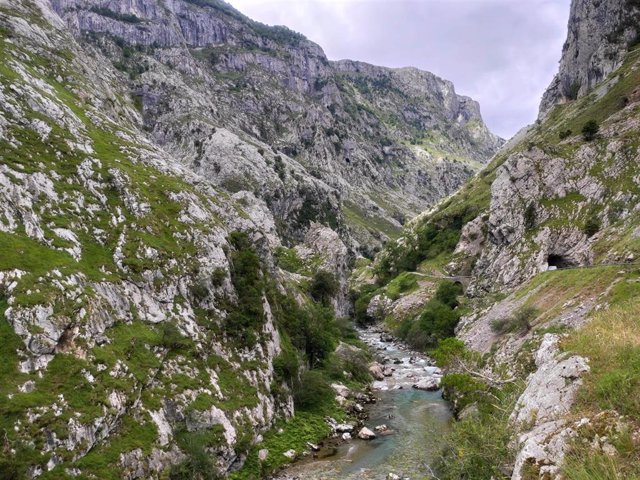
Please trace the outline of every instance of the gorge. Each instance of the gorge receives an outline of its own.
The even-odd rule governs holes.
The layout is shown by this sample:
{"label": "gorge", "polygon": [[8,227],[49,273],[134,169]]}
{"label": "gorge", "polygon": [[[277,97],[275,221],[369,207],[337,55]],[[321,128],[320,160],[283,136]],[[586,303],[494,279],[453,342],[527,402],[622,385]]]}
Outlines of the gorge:
{"label": "gorge", "polygon": [[640,171],[640,4],[634,0],[573,0],[559,71],[541,100],[539,119],[505,143],[485,126],[477,101],[457,94],[451,82],[415,68],[390,69],[352,60],[330,61],[320,47],[296,32],[255,22],[221,0],[0,0],[0,479],[255,479],[259,478],[616,479],[640,479],[640,269]]}

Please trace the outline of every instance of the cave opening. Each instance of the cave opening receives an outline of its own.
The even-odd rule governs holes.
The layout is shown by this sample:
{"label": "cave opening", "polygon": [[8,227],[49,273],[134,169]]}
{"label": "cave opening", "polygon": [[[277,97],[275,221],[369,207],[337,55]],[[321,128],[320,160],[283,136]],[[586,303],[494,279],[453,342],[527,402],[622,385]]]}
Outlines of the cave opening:
{"label": "cave opening", "polygon": [[563,255],[553,254],[549,254],[547,262],[549,268],[554,267],[557,269],[568,268],[574,266],[574,263],[567,257]]}

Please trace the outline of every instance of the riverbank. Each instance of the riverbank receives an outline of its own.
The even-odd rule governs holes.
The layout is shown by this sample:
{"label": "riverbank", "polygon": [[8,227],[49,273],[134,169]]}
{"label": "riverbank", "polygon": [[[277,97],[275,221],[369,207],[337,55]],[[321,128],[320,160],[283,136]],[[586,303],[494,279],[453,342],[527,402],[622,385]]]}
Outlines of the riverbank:
{"label": "riverbank", "polygon": [[[438,388],[440,373],[429,358],[410,349],[387,333],[376,328],[359,331],[360,337],[369,347],[376,361],[371,370],[376,378],[372,384],[372,390],[377,402],[366,406],[364,426],[376,436],[371,439],[352,438],[342,442],[340,437],[327,440],[320,452],[308,455],[283,471],[275,480],[355,480],[418,479],[429,475],[432,463],[440,453],[442,436],[449,430],[452,415]],[[357,437],[355,427],[353,434],[346,437]]]}

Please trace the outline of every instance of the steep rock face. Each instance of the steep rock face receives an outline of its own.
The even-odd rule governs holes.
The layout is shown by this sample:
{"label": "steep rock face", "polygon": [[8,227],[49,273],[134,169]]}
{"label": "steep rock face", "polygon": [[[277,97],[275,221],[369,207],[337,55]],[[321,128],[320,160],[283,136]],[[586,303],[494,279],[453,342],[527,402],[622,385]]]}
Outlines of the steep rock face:
{"label": "steep rock face", "polygon": [[585,0],[573,0],[570,13],[568,35],[563,51],[558,73],[545,93],[540,106],[540,117],[545,115],[557,104],[581,98],[592,90],[595,85],[603,80],[620,66],[629,46],[636,42],[639,34],[638,23],[640,16],[639,4],[632,0],[605,0],[601,1]]}
{"label": "steep rock face", "polygon": [[338,229],[350,246],[373,247],[399,230],[403,221],[454,190],[494,154],[502,142],[484,126],[476,102],[456,95],[450,83],[415,69],[392,70],[348,61],[330,63],[320,48],[300,35],[281,27],[267,27],[249,19],[217,0],[160,2],[153,0],[122,2],[106,1],[55,0],[52,5],[79,39],[96,47],[130,77],[129,87],[138,100],[145,126],[154,141],[181,158],[184,163],[228,191],[250,190],[265,200],[276,217],[279,231],[289,239],[301,241],[312,220]]}
{"label": "steep rock face", "polygon": [[[274,359],[281,351],[281,339],[277,324],[277,300],[264,289],[263,295],[247,295],[247,287],[263,280],[282,287],[271,253],[280,243],[273,218],[264,203],[245,193],[231,198],[152,143],[138,129],[137,112],[127,100],[119,75],[101,55],[92,55],[78,45],[46,1],[5,3],[0,11],[0,151],[0,251],[0,325],[2,340],[0,423],[4,438],[2,474],[33,477],[158,478],[170,467],[184,460],[189,447],[198,442],[215,460],[213,467],[222,472],[241,462],[245,451],[275,420],[292,414],[292,401],[286,386],[274,394]],[[250,301],[252,310],[249,325],[243,309]]]}

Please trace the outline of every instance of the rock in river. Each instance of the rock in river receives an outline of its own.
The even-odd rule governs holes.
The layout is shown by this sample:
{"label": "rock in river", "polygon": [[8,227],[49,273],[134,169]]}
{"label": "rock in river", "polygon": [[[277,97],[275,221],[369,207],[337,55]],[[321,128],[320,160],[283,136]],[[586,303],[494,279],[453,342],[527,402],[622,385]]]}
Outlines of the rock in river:
{"label": "rock in river", "polygon": [[430,377],[422,379],[413,385],[413,388],[421,390],[431,391],[435,391],[439,389],[441,381],[440,378],[433,377]]}
{"label": "rock in river", "polygon": [[359,431],[358,436],[359,438],[364,440],[368,440],[376,438],[376,434],[368,428],[364,427]]}

